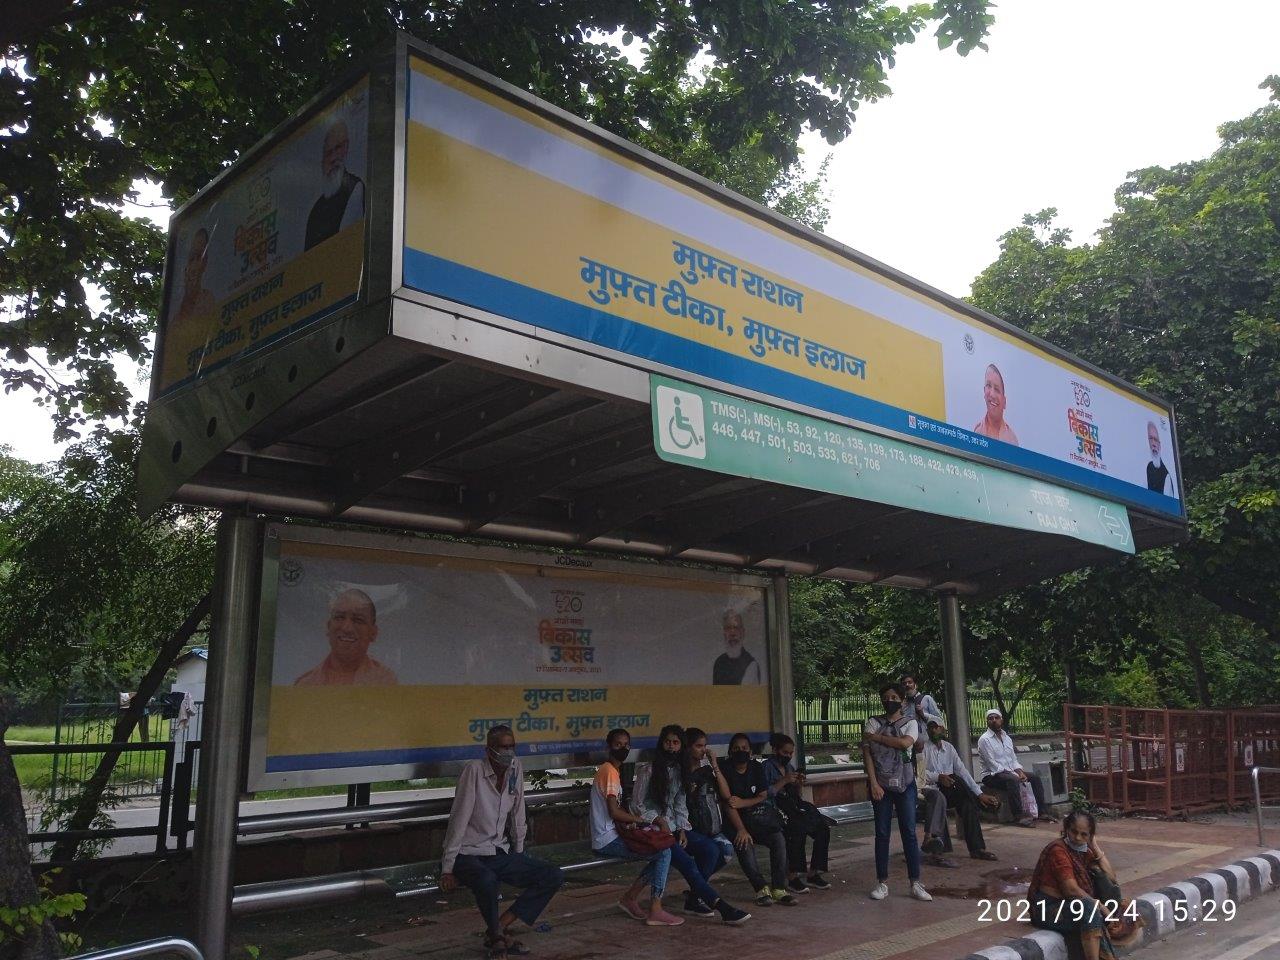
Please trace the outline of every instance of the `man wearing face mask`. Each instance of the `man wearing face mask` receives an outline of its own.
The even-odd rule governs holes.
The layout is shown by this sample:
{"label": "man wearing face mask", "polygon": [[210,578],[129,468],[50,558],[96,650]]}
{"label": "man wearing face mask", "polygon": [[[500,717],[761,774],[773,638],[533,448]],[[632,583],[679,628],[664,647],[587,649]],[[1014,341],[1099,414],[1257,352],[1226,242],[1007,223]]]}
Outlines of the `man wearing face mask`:
{"label": "man wearing face mask", "polygon": [[[511,728],[501,724],[488,730],[485,758],[468,761],[459,777],[443,848],[440,889],[449,894],[461,883],[471,889],[486,924],[485,945],[487,956],[493,960],[510,955],[524,956],[531,951],[507,932],[517,919],[531,927],[564,882],[560,868],[523,853],[527,830],[522,767],[515,755],[515,739]],[[523,891],[505,912],[499,913],[499,887],[504,883]]]}
{"label": "man wearing face mask", "polygon": [[927,902],[933,899],[920,882],[921,856],[916,834],[916,813],[917,791],[912,753],[917,737],[916,721],[903,717],[903,693],[897,684],[887,684],[880,691],[884,713],[865,721],[862,746],[863,760],[875,817],[875,857],[878,884],[869,892],[872,899],[881,901],[889,895],[889,849],[893,819],[897,819],[903,849],[906,857],[911,897]]}
{"label": "man wearing face mask", "polygon": [[954,746],[945,739],[946,727],[939,715],[926,715],[927,740],[924,750],[925,767],[926,829],[928,836],[924,845],[925,852],[935,855],[950,848],[946,835],[946,814],[949,807],[956,811],[958,825],[962,830],[971,858],[992,861],[998,858],[986,849],[976,805],[998,806],[998,798],[983,793],[961,760]]}

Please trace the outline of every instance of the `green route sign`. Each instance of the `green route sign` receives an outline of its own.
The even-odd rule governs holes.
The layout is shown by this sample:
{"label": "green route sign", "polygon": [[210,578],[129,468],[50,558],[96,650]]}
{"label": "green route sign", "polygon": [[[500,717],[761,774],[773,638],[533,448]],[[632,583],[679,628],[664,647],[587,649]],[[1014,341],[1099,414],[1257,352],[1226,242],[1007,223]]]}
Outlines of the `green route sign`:
{"label": "green route sign", "polygon": [[1092,495],[976,463],[930,449],[651,374],[651,405],[656,452],[664,461],[937,514],[1020,529],[1060,534],[1127,553],[1135,552],[1127,511],[1122,505]]}

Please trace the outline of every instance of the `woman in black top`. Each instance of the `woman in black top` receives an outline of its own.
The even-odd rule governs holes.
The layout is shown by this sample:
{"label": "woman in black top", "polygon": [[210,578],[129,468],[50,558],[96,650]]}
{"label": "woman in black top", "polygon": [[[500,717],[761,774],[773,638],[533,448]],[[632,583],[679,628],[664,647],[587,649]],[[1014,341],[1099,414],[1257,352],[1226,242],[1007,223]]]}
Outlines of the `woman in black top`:
{"label": "woman in black top", "polygon": [[[720,768],[730,792],[728,804],[739,816],[745,829],[746,837],[741,834],[734,838],[740,865],[757,893],[756,904],[762,906],[776,902],[786,905],[795,905],[797,901],[786,889],[787,875],[786,840],[784,834],[784,822],[769,794],[763,766],[752,758],[753,746],[746,734],[736,734],[731,738],[727,762]],[[770,855],[771,885],[766,885],[757,860],[756,843],[768,848]]]}

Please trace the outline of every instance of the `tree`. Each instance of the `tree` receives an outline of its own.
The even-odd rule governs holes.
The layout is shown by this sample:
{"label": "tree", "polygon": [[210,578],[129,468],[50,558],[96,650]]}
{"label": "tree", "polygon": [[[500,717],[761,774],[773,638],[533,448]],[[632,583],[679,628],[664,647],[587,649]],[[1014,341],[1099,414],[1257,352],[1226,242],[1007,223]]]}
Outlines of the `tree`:
{"label": "tree", "polygon": [[[138,691],[114,724],[113,743],[126,743],[177,653],[192,639],[207,614],[212,560],[212,531],[209,517],[202,512],[172,506],[145,520],[138,519],[133,496],[137,435],[97,432],[91,440],[70,449],[56,469],[32,467],[6,454],[0,455],[0,818],[6,823],[4,851],[0,851],[0,889],[9,905],[31,904],[37,894],[31,878],[21,791],[2,737],[14,704],[65,692],[69,688],[93,691],[131,689]],[[82,830],[93,821],[119,752],[107,750],[84,789],[66,826]],[[58,943],[45,928],[23,942],[24,956],[50,956]],[[75,857],[80,841],[57,844],[55,859]],[[10,834],[15,809],[23,830]]]}
{"label": "tree", "polygon": [[[128,394],[110,362],[114,353],[142,364],[149,356],[163,255],[163,234],[122,207],[140,181],[157,183],[169,201],[182,202],[347,66],[366,61],[402,29],[695,171],[762,200],[793,194],[804,211],[803,191],[788,191],[801,130],[811,127],[834,144],[849,134],[858,104],[889,94],[886,77],[897,49],[931,26],[940,45],[966,54],[979,46],[990,23],[989,0],[941,0],[898,7],[883,0],[841,3],[776,0],[571,0],[565,2],[458,0],[369,0],[319,5],[299,0],[231,0],[207,5],[175,0],[62,0],[7,7],[0,32],[7,58],[0,63],[0,302],[0,379],[8,389],[27,386],[54,409],[60,437],[71,435],[87,423],[128,416]],[[106,305],[97,310],[91,292],[101,293]],[[63,378],[50,364],[70,368]]]}
{"label": "tree", "polygon": [[[1280,405],[1276,403],[1280,374],[1280,78],[1272,77],[1261,86],[1271,91],[1271,102],[1248,118],[1221,126],[1221,147],[1207,159],[1134,172],[1116,193],[1117,211],[1092,244],[1071,247],[1069,232],[1055,228],[1052,208],[1030,216],[1002,238],[1001,256],[974,281],[973,302],[1172,401],[1178,417],[1184,488],[1191,529],[1191,542],[1124,562],[1108,573],[1063,579],[1055,589],[1064,612],[1111,611],[1095,624],[1126,656],[1141,653],[1158,679],[1181,678],[1179,687],[1159,686],[1168,697],[1187,696],[1204,705],[1212,700],[1213,668],[1229,670],[1231,659],[1219,656],[1224,645],[1245,652],[1260,696],[1280,685],[1273,658],[1280,636]],[[1083,639],[1077,634],[1066,646],[1080,656]],[[1171,654],[1172,638],[1187,656]]]}

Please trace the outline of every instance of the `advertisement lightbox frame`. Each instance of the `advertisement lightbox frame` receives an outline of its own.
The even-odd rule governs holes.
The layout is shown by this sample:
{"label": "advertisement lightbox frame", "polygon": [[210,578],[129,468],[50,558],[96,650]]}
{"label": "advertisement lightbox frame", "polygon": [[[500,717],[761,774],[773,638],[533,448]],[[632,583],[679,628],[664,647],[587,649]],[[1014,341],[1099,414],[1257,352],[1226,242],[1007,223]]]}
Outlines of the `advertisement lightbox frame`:
{"label": "advertisement lightbox frame", "polygon": [[[793,691],[790,652],[788,595],[785,578],[685,566],[473,544],[411,535],[335,528],[311,524],[268,520],[263,531],[253,681],[250,699],[245,791],[253,791],[448,776],[458,772],[465,761],[392,764],[280,772],[267,771],[268,728],[274,657],[281,543],[290,542],[381,550],[429,556],[621,574],[665,580],[681,580],[742,586],[764,591],[765,646],[769,676],[770,728],[794,734],[794,709],[788,710]],[[604,761],[603,743],[597,749],[580,753],[538,754],[521,757],[527,770],[593,765]]]}

